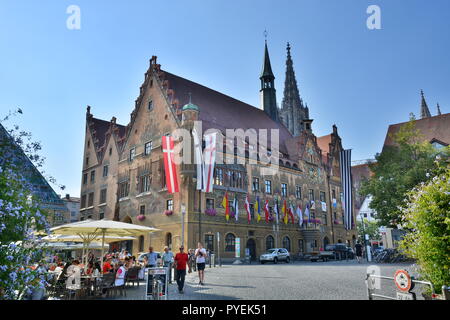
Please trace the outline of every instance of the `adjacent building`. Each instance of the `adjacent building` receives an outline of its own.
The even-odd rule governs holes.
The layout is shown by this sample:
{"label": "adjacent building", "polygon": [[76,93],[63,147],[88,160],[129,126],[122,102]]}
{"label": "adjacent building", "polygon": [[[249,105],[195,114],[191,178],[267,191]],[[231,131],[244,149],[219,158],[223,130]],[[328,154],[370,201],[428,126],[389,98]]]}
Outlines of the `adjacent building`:
{"label": "adjacent building", "polygon": [[[135,253],[145,251],[150,245],[160,251],[165,244],[175,249],[182,243],[189,248],[195,248],[198,241],[225,260],[235,258],[236,243],[240,242],[240,257],[244,256],[247,248],[253,260],[269,248],[284,247],[293,254],[317,251],[329,243],[341,242],[354,245],[357,233],[353,222],[351,231],[344,228],[339,156],[343,146],[337,127],[333,126],[330,135],[319,138],[314,135],[308,108],[299,96],[289,45],[287,51],[285,90],[281,109],[277,107],[275,80],[266,42],[260,82],[261,106],[255,107],[162,69],[155,55],[151,60],[128,124],[120,126],[114,117],[109,122],[94,117],[89,106],[87,109],[80,206],[81,218],[99,219],[104,218],[156,227],[160,231],[120,245]],[[254,164],[249,163],[219,164],[215,165],[213,193],[204,193],[196,190],[196,165],[181,163],[177,168],[180,192],[173,194],[167,192],[161,143],[162,136],[170,134],[177,128],[192,129],[196,120],[201,123],[201,132],[215,129],[225,143],[227,129],[257,130],[262,129],[278,129],[280,144],[277,153],[276,174],[268,174],[267,166],[258,158]],[[310,220],[300,228],[297,216],[294,224],[257,221],[254,205],[258,196],[261,208],[268,199],[270,211],[274,210],[275,199],[280,199],[280,209],[284,199],[295,208],[299,204],[303,210],[310,205]],[[231,203],[236,197],[240,210],[240,219],[226,221],[221,203],[226,192]],[[217,156],[240,158],[240,150],[230,150],[217,142]],[[243,157],[249,160],[250,154],[259,147],[245,137]],[[247,221],[244,204],[247,194],[249,199],[252,222]],[[266,153],[272,155],[270,136]],[[182,143],[180,138],[175,144]]]}
{"label": "adjacent building", "polygon": [[[421,90],[420,119],[414,120],[415,129],[419,131],[419,138],[423,141],[432,144],[435,148],[440,149],[450,144],[450,113],[442,114],[439,104],[437,104],[437,112],[435,116],[432,115],[429,108],[423,92]],[[370,221],[376,220],[376,211],[370,208],[371,196],[362,196],[359,192],[363,181],[370,178],[372,174],[369,167],[370,162],[352,166],[353,183],[356,194],[356,199],[355,208],[357,218],[360,222],[362,218],[367,219]],[[398,241],[404,233],[403,231],[390,228],[384,228],[381,230],[382,238],[382,244],[387,248],[392,248],[396,247]],[[393,137],[407,122],[393,124],[388,127],[383,147],[384,151],[386,147],[395,146]]]}
{"label": "adjacent building", "polygon": [[75,197],[71,197],[70,194],[66,194],[65,197],[60,198],[63,200],[66,207],[68,211],[67,213],[66,222],[69,223],[80,221],[80,198]]}
{"label": "adjacent building", "polygon": [[68,215],[68,210],[58,195],[24,152],[19,145],[14,142],[14,140],[0,122],[0,144],[2,148],[10,148],[14,154],[14,157],[19,161],[22,168],[21,173],[30,187],[32,195],[38,199],[41,208],[47,212],[49,223],[54,226],[66,223]]}

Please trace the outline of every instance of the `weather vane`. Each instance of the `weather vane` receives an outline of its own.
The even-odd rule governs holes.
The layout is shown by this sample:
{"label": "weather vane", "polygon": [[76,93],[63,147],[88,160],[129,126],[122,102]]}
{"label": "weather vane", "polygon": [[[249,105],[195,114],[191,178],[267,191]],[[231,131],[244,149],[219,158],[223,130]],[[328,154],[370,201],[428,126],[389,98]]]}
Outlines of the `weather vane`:
{"label": "weather vane", "polygon": [[268,33],[266,29],[265,28],[263,35],[264,33],[265,41],[267,41],[267,37]]}

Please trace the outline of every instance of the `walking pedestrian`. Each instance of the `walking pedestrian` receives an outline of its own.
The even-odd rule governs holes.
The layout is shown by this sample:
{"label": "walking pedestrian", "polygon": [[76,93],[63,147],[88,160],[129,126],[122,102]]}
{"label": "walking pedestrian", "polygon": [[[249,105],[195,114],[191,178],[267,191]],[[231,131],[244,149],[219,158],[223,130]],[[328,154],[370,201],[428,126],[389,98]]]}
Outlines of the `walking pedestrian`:
{"label": "walking pedestrian", "polygon": [[188,261],[189,257],[188,256],[184,251],[184,247],[182,244],[179,249],[180,251],[181,252],[177,253],[174,259],[174,263],[176,270],[175,278],[178,286],[179,293],[182,294],[184,293],[184,284],[186,273],[186,265]]}
{"label": "walking pedestrian", "polygon": [[196,259],[194,249],[189,249],[189,255],[188,253],[189,260],[188,264],[189,270],[188,272],[191,273],[192,271],[196,272]]}
{"label": "walking pedestrian", "polygon": [[361,263],[362,255],[362,248],[363,250],[362,246],[358,240],[357,243],[355,245],[355,252],[358,263]]}
{"label": "walking pedestrian", "polygon": [[147,267],[151,268],[155,268],[157,264],[158,255],[157,253],[153,251],[153,247],[150,246],[149,248],[149,252],[147,254],[147,258],[148,262]]}
{"label": "walking pedestrian", "polygon": [[206,251],[203,247],[202,243],[198,242],[198,247],[195,252],[197,267],[199,278],[199,283],[200,285],[204,285],[204,273],[207,255]]}
{"label": "walking pedestrian", "polygon": [[162,259],[163,267],[169,268],[168,269],[169,283],[172,283],[172,269],[173,261],[174,257],[172,252],[171,252],[169,247],[165,246],[164,248],[164,252],[162,255]]}

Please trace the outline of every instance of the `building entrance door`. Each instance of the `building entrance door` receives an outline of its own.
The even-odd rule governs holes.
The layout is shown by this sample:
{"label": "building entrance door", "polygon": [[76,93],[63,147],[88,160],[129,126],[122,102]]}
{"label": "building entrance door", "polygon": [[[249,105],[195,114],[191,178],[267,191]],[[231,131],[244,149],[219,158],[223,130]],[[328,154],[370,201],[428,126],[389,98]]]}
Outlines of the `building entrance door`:
{"label": "building entrance door", "polygon": [[254,239],[248,239],[246,246],[249,250],[251,259],[252,261],[256,261],[256,243]]}

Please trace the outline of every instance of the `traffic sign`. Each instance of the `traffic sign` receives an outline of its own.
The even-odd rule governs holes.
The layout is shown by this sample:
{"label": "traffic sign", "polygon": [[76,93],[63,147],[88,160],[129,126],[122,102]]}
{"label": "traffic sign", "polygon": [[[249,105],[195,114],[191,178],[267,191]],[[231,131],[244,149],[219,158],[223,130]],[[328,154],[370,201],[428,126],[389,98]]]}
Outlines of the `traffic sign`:
{"label": "traffic sign", "polygon": [[398,289],[403,292],[408,292],[411,290],[412,282],[411,278],[409,274],[406,270],[405,270],[400,269],[395,272],[394,277],[394,281]]}

